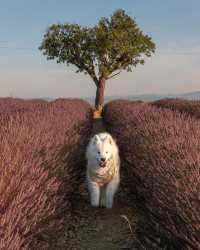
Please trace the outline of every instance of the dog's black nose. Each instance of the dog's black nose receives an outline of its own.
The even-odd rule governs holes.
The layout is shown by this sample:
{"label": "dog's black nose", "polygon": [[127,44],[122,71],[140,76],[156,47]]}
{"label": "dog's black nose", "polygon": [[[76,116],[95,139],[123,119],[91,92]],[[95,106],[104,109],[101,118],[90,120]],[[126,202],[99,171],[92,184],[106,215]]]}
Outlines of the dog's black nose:
{"label": "dog's black nose", "polygon": [[106,159],[105,158],[101,158],[101,162],[105,162]]}

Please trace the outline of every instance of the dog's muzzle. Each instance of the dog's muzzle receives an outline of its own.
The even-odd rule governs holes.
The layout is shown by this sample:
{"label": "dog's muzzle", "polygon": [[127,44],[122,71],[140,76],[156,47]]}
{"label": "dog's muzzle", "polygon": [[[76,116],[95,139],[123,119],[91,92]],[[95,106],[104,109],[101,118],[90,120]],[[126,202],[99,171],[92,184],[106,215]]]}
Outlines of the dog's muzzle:
{"label": "dog's muzzle", "polygon": [[103,168],[106,167],[106,163],[108,162],[104,161],[103,162],[101,161],[100,160],[99,166]]}
{"label": "dog's muzzle", "polygon": [[104,158],[103,157],[100,161],[99,166],[103,168],[106,167],[107,163],[112,159],[110,158],[107,159],[107,160]]}
{"label": "dog's muzzle", "polygon": [[106,159],[105,158],[101,158],[99,164],[100,167],[104,168],[106,165]]}

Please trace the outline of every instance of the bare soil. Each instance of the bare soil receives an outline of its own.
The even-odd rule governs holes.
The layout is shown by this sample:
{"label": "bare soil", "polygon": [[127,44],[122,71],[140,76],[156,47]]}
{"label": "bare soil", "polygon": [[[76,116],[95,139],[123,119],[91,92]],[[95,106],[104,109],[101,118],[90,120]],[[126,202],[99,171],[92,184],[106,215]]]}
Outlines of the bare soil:
{"label": "bare soil", "polygon": [[135,231],[137,226],[137,210],[134,206],[134,202],[124,194],[124,190],[120,189],[117,195],[112,209],[100,208],[94,208],[90,206],[88,194],[85,185],[83,185],[80,190],[80,194],[75,197],[73,208],[71,214],[66,216],[65,227],[65,231],[63,235],[53,243],[51,249],[62,250],[66,249],[67,250],[115,250],[144,249],[136,237]]}

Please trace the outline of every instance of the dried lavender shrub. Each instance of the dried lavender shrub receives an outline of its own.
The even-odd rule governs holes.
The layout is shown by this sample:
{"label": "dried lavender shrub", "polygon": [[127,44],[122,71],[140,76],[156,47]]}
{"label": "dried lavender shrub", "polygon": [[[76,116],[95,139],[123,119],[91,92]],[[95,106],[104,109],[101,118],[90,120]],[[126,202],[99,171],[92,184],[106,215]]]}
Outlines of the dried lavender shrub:
{"label": "dried lavender shrub", "polygon": [[166,99],[162,99],[151,103],[154,105],[161,108],[167,108],[175,111],[179,111],[179,112],[188,114],[197,118],[200,118],[200,101],[195,100],[191,100],[177,99],[170,98]]}
{"label": "dried lavender shrub", "polygon": [[116,139],[119,146],[122,157],[122,161],[126,162],[127,171],[133,180],[131,184],[132,190],[136,189],[141,201],[140,207],[143,207],[153,221],[157,223],[170,234],[171,238],[175,239],[182,249],[200,249],[200,153],[200,124],[199,120],[185,114],[167,109],[161,109],[145,103],[125,102],[124,103],[113,101],[106,105],[104,113],[104,119],[110,131]]}
{"label": "dried lavender shrub", "polygon": [[[35,249],[48,249],[48,236],[54,235],[58,230],[62,230],[63,220],[64,214],[70,209],[71,201],[74,193],[79,186],[82,180],[83,170],[85,163],[84,154],[86,145],[92,128],[91,109],[88,103],[81,100],[59,100],[50,103],[34,101],[13,100],[0,100],[0,177],[0,249],[10,250]],[[18,111],[23,109],[23,113]]]}

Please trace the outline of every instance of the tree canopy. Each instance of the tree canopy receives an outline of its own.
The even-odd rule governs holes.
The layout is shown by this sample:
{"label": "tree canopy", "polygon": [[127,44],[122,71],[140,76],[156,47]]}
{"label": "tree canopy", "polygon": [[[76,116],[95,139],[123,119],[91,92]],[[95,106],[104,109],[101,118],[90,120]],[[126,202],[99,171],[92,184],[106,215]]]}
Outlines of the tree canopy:
{"label": "tree canopy", "polygon": [[97,87],[101,78],[106,80],[118,74],[123,70],[132,71],[133,67],[139,64],[144,64],[145,60],[145,56],[150,57],[155,50],[155,45],[151,38],[147,35],[146,35],[141,31],[133,18],[126,14],[124,10],[116,10],[110,18],[101,18],[96,26],[92,27],[83,27],[77,24],[71,24],[67,23],[63,24],[54,24],[48,28],[40,48],[47,57],[47,59],[57,59],[57,63],[63,63],[75,65],[77,68],[77,72],[83,72],[90,75]]}

